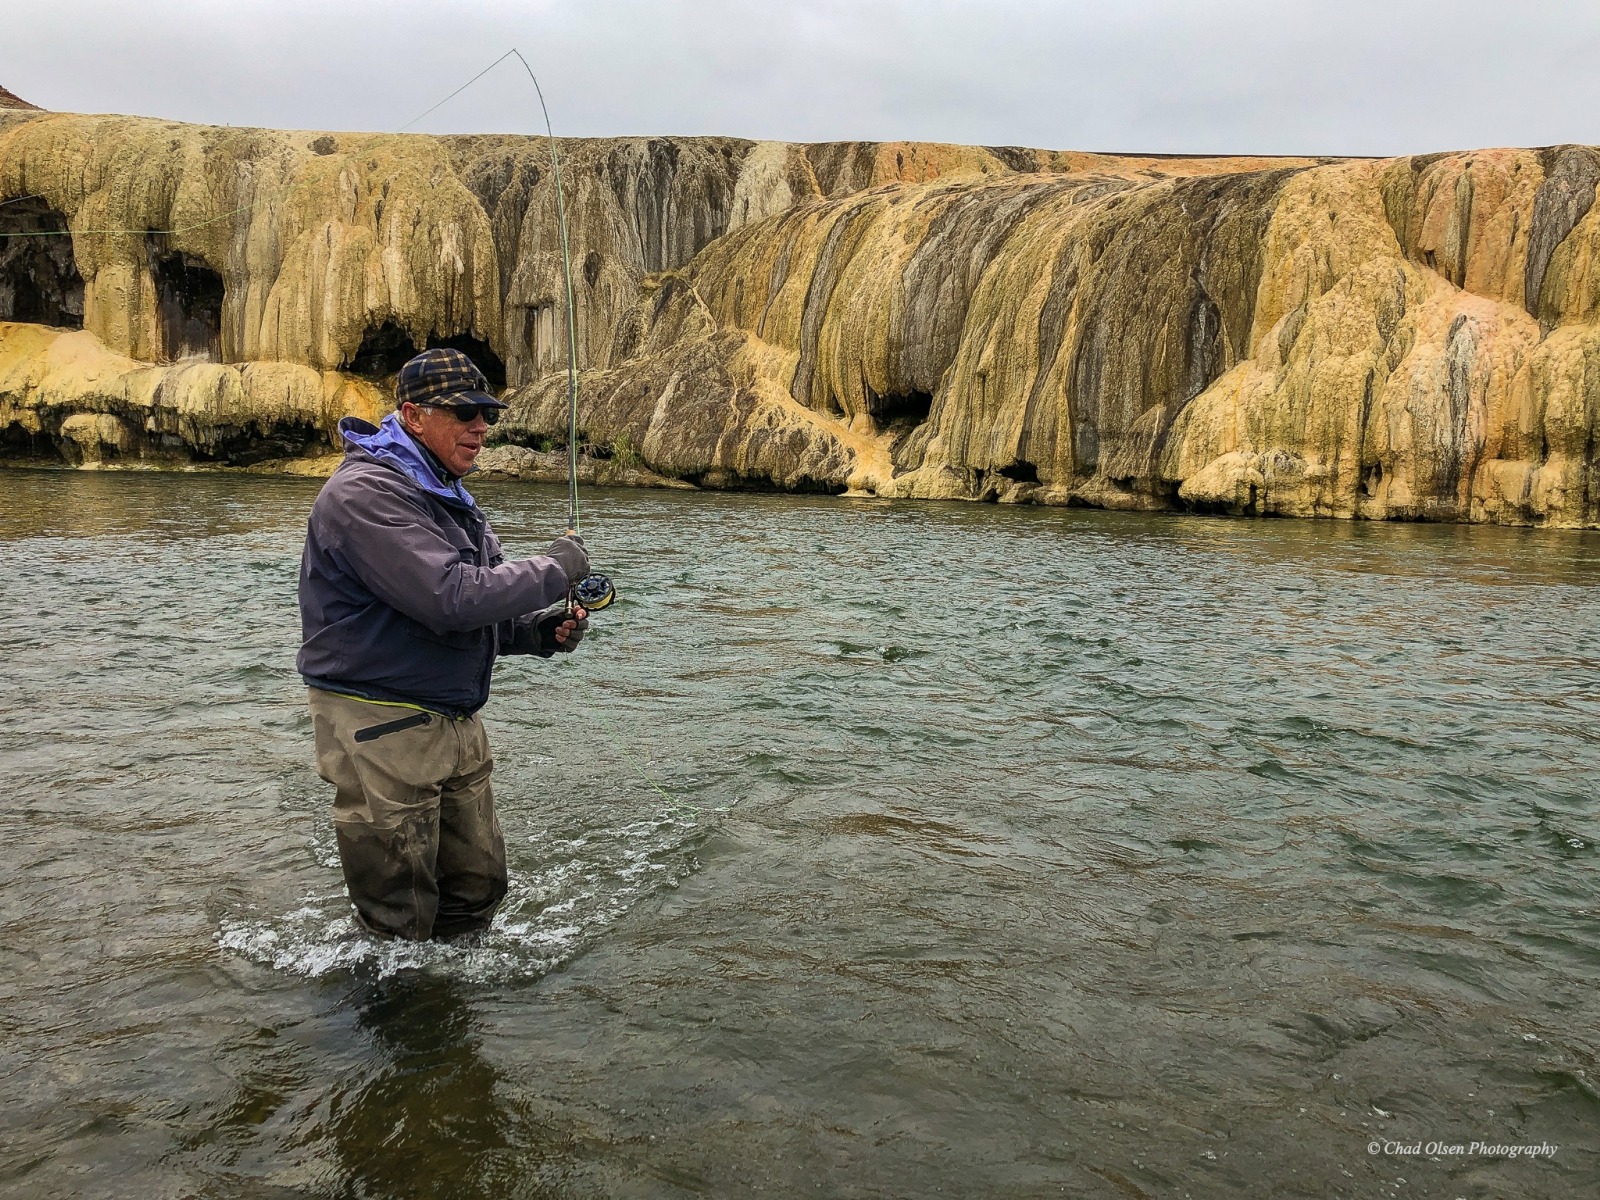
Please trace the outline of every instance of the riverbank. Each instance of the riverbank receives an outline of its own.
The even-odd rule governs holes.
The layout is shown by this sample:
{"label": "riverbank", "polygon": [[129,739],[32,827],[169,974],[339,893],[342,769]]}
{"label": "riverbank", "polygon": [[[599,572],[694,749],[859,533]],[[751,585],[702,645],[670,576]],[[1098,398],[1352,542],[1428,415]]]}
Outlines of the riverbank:
{"label": "riverbank", "polygon": [[[318,478],[328,478],[342,461],[342,455],[330,454],[281,459],[269,459],[245,465],[195,461],[115,458],[70,464],[58,458],[19,456],[0,460],[0,470],[206,474],[231,475],[239,474]],[[515,446],[497,446],[484,449],[472,478],[475,483],[490,480],[566,486],[569,478],[568,455],[563,451],[537,451]],[[696,489],[692,483],[661,477],[628,462],[617,462],[614,456],[602,457],[582,453],[579,458],[577,475],[580,487]]]}
{"label": "riverbank", "polygon": [[[1230,505],[1191,503],[1169,488],[1155,494],[1123,490],[1059,491],[1002,479],[976,496],[940,496],[939,500],[1107,510],[1112,512],[1185,514],[1242,518],[1291,515],[1306,519],[1332,518],[1346,520],[1392,522],[1403,519],[1390,512],[1361,510],[1342,514],[1287,514],[1263,511],[1254,501]],[[277,475],[291,477],[327,478],[337,468],[342,456],[332,453],[283,458],[268,458],[242,465],[213,461],[196,461],[176,452],[150,458],[110,456],[72,462],[46,455],[14,455],[0,458],[0,469],[146,473]],[[773,493],[828,493],[845,498],[896,498],[865,489],[811,487],[785,488],[764,477],[748,478],[734,473],[711,471],[690,480],[670,478],[641,466],[635,456],[609,448],[604,456],[581,452],[577,472],[580,487],[663,489]],[[471,478],[472,485],[487,481],[566,486],[569,478],[568,456],[564,450],[538,450],[502,442],[486,447]],[[1581,530],[1600,528],[1600,524],[1526,519],[1502,511],[1471,523],[1512,527]],[[1461,523],[1423,512],[1403,520],[1427,523]]]}

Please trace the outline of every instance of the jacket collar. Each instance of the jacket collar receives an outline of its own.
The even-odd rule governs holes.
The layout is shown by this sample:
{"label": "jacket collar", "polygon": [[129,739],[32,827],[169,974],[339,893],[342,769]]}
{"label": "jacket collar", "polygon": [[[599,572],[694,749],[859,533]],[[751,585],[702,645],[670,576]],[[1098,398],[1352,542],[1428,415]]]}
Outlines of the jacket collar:
{"label": "jacket collar", "polygon": [[377,427],[357,417],[344,417],[337,426],[346,444],[346,453],[359,452],[407,476],[425,491],[446,503],[475,510],[476,503],[459,478],[449,475],[439,460],[403,427],[396,412],[390,412]]}

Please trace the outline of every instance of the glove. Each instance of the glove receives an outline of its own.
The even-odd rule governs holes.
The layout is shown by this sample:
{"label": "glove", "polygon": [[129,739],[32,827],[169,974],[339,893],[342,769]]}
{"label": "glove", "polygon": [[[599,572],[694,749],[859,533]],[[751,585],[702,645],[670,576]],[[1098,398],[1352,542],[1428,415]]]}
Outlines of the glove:
{"label": "glove", "polygon": [[574,533],[569,533],[555,539],[544,553],[559,564],[567,575],[569,588],[574,585],[590,573],[589,562],[585,547],[581,537]]}
{"label": "glove", "polygon": [[558,652],[569,653],[576,648],[588,626],[587,617],[578,619],[576,629],[571,631],[564,642],[558,642],[554,634],[559,625],[573,617],[566,606],[563,600],[534,614],[533,623],[538,655],[547,656]]}

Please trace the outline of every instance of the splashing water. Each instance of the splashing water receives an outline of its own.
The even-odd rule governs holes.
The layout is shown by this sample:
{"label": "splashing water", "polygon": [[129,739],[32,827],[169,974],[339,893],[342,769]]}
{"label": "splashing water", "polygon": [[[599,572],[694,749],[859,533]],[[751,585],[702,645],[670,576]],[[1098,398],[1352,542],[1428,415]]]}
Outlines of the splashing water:
{"label": "splashing water", "polygon": [[[216,938],[219,947],[275,969],[313,978],[332,972],[365,968],[382,979],[404,970],[440,970],[467,981],[534,979],[569,962],[584,951],[637,902],[665,888],[673,888],[697,866],[692,851],[703,831],[669,816],[575,838],[554,838],[535,832],[524,840],[543,849],[544,866],[510,872],[507,896],[490,931],[455,943],[378,941],[355,925],[343,887],[307,895],[300,906],[277,916],[224,917]],[[317,840],[317,861],[337,874],[340,865],[331,838]]]}

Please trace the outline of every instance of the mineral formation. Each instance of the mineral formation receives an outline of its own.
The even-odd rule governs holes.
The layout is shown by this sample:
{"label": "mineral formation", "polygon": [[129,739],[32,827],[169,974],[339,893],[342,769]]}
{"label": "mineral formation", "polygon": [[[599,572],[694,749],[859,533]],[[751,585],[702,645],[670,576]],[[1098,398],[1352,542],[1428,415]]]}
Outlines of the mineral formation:
{"label": "mineral formation", "polygon": [[[1383,160],[1175,158],[906,143],[791,144],[711,137],[560,140],[571,239],[579,422],[588,478],[918,497],[1292,515],[1600,526],[1600,213],[1600,152],[1587,147],[1478,151]],[[472,355],[513,404],[488,465],[529,478],[559,473],[568,429],[564,284],[548,143],[544,138],[314,133],[210,127],[0,108],[0,434],[6,454],[105,465],[143,460],[247,464],[329,456],[339,416],[382,412],[394,370],[421,346],[454,345]]]}

